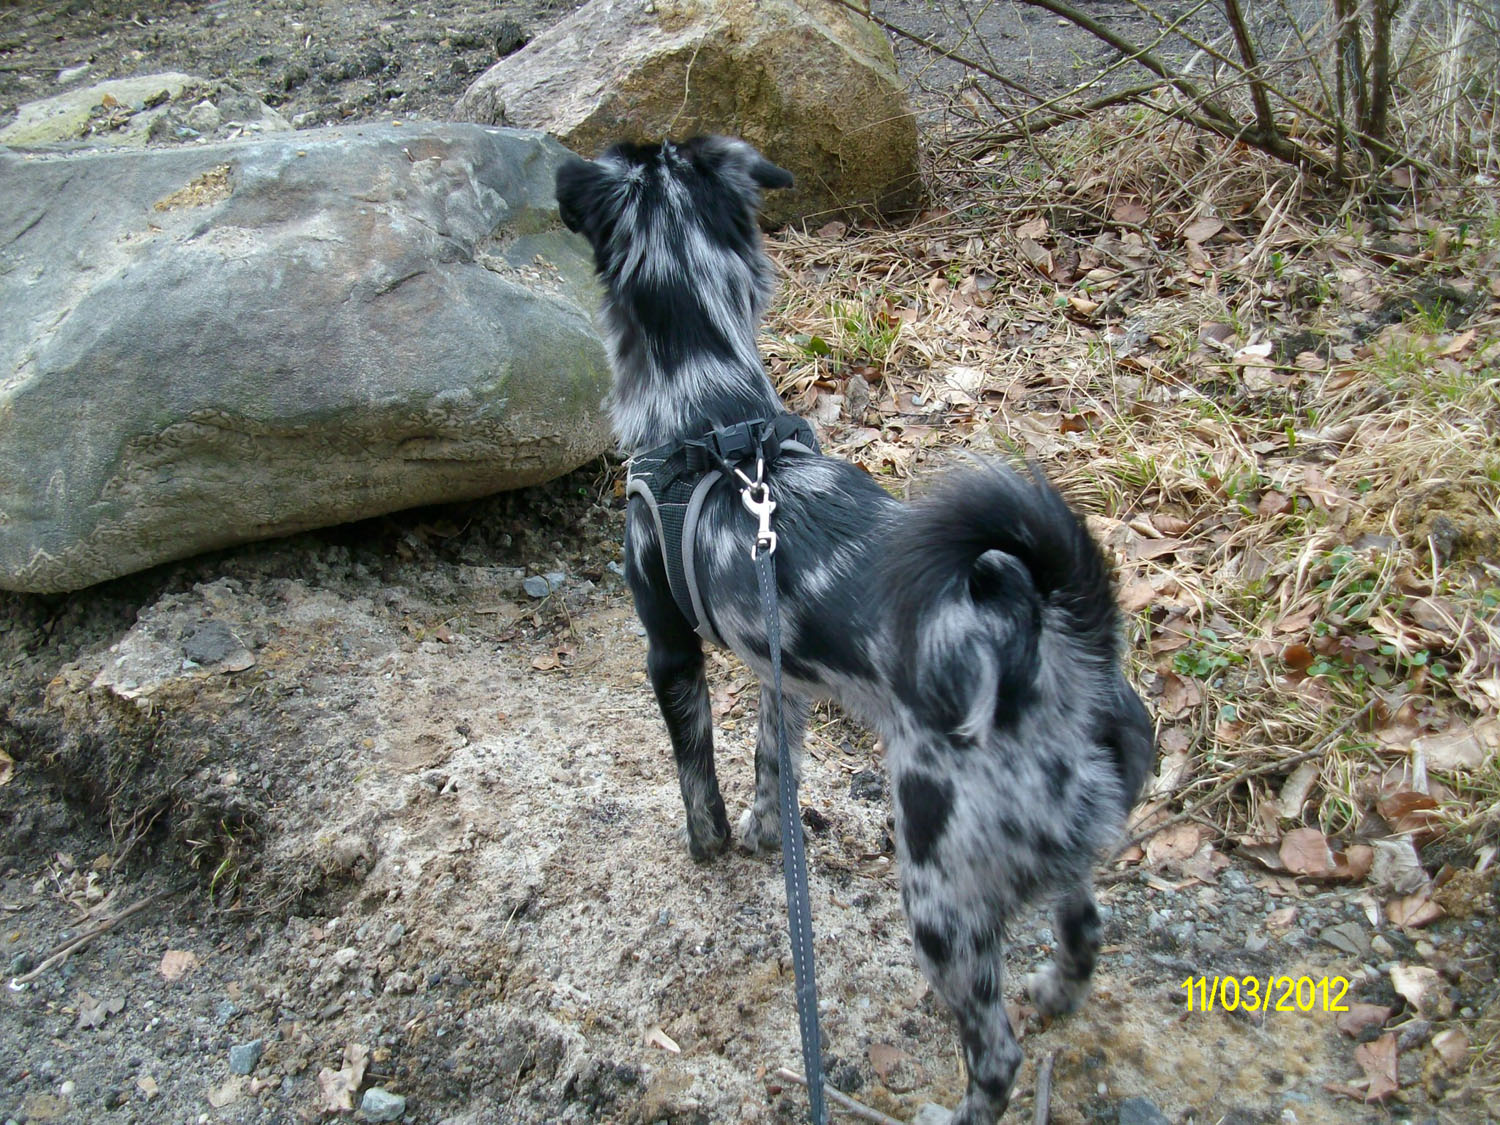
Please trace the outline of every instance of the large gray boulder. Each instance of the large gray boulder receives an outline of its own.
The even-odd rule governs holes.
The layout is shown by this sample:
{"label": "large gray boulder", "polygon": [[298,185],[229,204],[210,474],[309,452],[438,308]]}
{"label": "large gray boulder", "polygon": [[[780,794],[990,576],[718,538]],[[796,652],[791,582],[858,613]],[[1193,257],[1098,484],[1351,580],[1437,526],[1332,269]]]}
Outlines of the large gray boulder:
{"label": "large gray boulder", "polygon": [[345,127],[184,148],[90,152],[0,152],[0,588],[38,592],[69,590],[203,550],[429,503],[469,498],[547,480],[598,454],[609,442],[600,403],[608,384],[607,362],[592,324],[591,262],[557,220],[552,182],[564,149],[540,134],[458,125]]}
{"label": "large gray boulder", "polygon": [[780,224],[869,207],[888,213],[911,211],[921,198],[916,130],[888,39],[872,22],[828,0],[757,0],[753,3],[725,3],[720,0],[593,0],[479,77],[455,106],[455,119],[541,129],[588,157],[614,141],[680,138],[703,132],[729,133],[746,139],[797,177],[796,189],[767,196],[767,216]]}

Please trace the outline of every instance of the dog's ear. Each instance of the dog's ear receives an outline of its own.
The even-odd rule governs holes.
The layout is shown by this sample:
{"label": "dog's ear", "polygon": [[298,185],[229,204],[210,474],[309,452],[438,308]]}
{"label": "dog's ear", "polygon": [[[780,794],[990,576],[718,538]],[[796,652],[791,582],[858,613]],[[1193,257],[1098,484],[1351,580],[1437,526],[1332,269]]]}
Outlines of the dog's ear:
{"label": "dog's ear", "polygon": [[784,189],[794,187],[794,178],[791,173],[767,160],[757,152],[749,170],[752,180],[765,189]]}
{"label": "dog's ear", "polygon": [[594,243],[609,201],[608,174],[598,164],[571,156],[557,169],[555,187],[560,217],[569,230],[583,235]]}

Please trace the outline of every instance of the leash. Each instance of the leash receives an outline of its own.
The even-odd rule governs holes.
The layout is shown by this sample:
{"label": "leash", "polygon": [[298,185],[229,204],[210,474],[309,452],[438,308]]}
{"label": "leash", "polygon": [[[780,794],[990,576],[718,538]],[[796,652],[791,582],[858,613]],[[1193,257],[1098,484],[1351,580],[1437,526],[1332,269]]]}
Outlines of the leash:
{"label": "leash", "polygon": [[734,473],[742,483],[741,498],[745,507],[759,522],[752,552],[765,620],[772,675],[771,701],[776,713],[783,864],[801,1047],[810,1105],[810,1118],[814,1125],[825,1125],[826,1119],[810,901],[803,837],[800,820],[796,778],[787,741],[781,682],[781,642],[774,559],[778,539],[770,521],[776,506],[764,477],[764,457],[758,457],[755,481],[736,467]]}

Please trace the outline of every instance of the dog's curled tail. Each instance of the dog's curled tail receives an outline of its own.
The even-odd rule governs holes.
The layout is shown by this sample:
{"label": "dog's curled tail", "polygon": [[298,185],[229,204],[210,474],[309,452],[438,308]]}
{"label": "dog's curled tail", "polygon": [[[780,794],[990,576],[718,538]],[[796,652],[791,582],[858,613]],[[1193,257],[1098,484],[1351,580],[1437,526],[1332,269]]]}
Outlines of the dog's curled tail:
{"label": "dog's curled tail", "polygon": [[1021,712],[1047,682],[1066,683],[1070,678],[1064,664],[1081,661],[1102,664],[1115,660],[1117,617],[1106,561],[1080,518],[1035,469],[1028,477],[1000,465],[986,464],[979,469],[953,472],[937,489],[902,512],[892,533],[883,574],[883,593],[892,625],[894,685],[901,700],[925,718],[964,738],[976,740]]}

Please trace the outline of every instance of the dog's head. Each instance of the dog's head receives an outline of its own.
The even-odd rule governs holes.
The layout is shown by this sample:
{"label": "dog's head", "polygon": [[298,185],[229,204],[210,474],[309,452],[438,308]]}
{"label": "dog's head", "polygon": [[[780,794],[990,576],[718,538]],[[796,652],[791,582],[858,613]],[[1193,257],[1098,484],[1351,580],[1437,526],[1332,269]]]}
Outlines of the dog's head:
{"label": "dog's head", "polygon": [[736,285],[748,274],[752,315],[758,315],[769,296],[770,276],[762,255],[756,218],[763,189],[791,187],[792,176],[742,140],[703,135],[681,143],[617,144],[593,161],[570,159],[557,171],[556,190],[561,218],[567,227],[588,239],[595,253],[596,266],[612,296],[619,298],[633,285],[663,286],[672,283],[712,287],[717,281]]}

